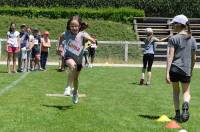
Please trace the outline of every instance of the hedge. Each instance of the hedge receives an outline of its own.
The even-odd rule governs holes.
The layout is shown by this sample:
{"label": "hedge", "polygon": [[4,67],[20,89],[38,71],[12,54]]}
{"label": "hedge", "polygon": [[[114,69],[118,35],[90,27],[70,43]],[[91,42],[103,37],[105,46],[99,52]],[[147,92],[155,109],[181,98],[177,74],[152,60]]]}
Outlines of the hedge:
{"label": "hedge", "polygon": [[27,7],[31,6],[44,7],[53,7],[57,6],[70,7],[83,7],[81,6],[94,8],[105,7],[127,7],[127,6],[138,9],[144,9],[146,16],[155,16],[172,17],[175,15],[183,13],[189,17],[200,17],[200,1],[198,0],[1,0],[0,2],[0,6],[6,5],[13,6],[22,6]]}
{"label": "hedge", "polygon": [[32,8],[18,7],[0,7],[0,14],[3,15],[13,15],[18,16],[37,17],[44,17],[56,19],[57,18],[66,18],[75,15],[79,15],[84,18],[100,19],[109,20],[120,22],[129,22],[133,20],[133,17],[140,17],[144,16],[144,12],[145,11],[131,8],[100,8],[96,9],[92,8],[38,8],[30,7]]}

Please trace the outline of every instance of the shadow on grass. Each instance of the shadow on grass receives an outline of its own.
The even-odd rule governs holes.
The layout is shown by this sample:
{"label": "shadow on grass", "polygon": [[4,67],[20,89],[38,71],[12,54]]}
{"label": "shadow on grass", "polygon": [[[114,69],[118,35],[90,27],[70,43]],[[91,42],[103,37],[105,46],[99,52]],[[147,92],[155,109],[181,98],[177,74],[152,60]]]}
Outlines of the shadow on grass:
{"label": "shadow on grass", "polygon": [[[160,118],[160,116],[152,115],[138,115],[139,117],[151,120],[158,120],[156,119]],[[173,120],[173,117],[169,117],[169,119]]]}
{"label": "shadow on grass", "polygon": [[142,86],[137,82],[133,82],[128,84],[137,85]]}
{"label": "shadow on grass", "polygon": [[140,117],[151,120],[155,120],[159,118],[159,116],[151,115],[137,115]]}
{"label": "shadow on grass", "polygon": [[74,107],[71,105],[64,105],[66,106],[60,105],[47,105],[43,104],[42,106],[52,108],[57,108],[59,110],[63,110],[72,109]]}
{"label": "shadow on grass", "polygon": [[9,73],[6,71],[0,71],[0,73]]}

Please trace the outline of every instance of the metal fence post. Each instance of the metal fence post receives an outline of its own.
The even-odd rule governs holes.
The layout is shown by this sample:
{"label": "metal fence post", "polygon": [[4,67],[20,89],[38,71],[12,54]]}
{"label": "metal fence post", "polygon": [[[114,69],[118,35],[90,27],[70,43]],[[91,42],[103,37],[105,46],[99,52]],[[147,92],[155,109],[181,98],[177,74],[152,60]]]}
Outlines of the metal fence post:
{"label": "metal fence post", "polygon": [[0,38],[0,58],[1,60],[1,51],[2,49],[1,48],[2,47],[1,43],[2,45],[1,40]]}
{"label": "metal fence post", "polygon": [[128,60],[128,44],[126,40],[125,42],[125,61],[127,64]]}

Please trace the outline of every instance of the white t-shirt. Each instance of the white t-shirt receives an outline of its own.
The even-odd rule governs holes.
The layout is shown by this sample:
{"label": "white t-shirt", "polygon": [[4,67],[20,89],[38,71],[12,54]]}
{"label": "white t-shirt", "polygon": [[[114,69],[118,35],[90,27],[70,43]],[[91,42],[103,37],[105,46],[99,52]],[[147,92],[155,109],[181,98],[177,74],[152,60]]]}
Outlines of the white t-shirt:
{"label": "white t-shirt", "polygon": [[20,33],[18,31],[12,32],[8,31],[7,34],[7,40],[8,46],[15,47],[19,47],[18,41],[19,35]]}

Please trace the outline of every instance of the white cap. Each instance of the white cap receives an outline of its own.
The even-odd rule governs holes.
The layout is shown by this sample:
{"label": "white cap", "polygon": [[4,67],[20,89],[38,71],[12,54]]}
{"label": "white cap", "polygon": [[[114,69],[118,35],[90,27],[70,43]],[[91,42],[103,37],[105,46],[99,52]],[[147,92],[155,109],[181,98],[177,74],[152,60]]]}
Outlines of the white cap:
{"label": "white cap", "polygon": [[146,32],[149,33],[153,33],[153,29],[151,28],[146,28]]}
{"label": "white cap", "polygon": [[173,18],[173,20],[169,23],[171,24],[176,23],[174,22],[179,23],[185,25],[186,25],[186,24],[188,21],[188,19],[185,15],[181,14],[182,15],[178,15]]}

